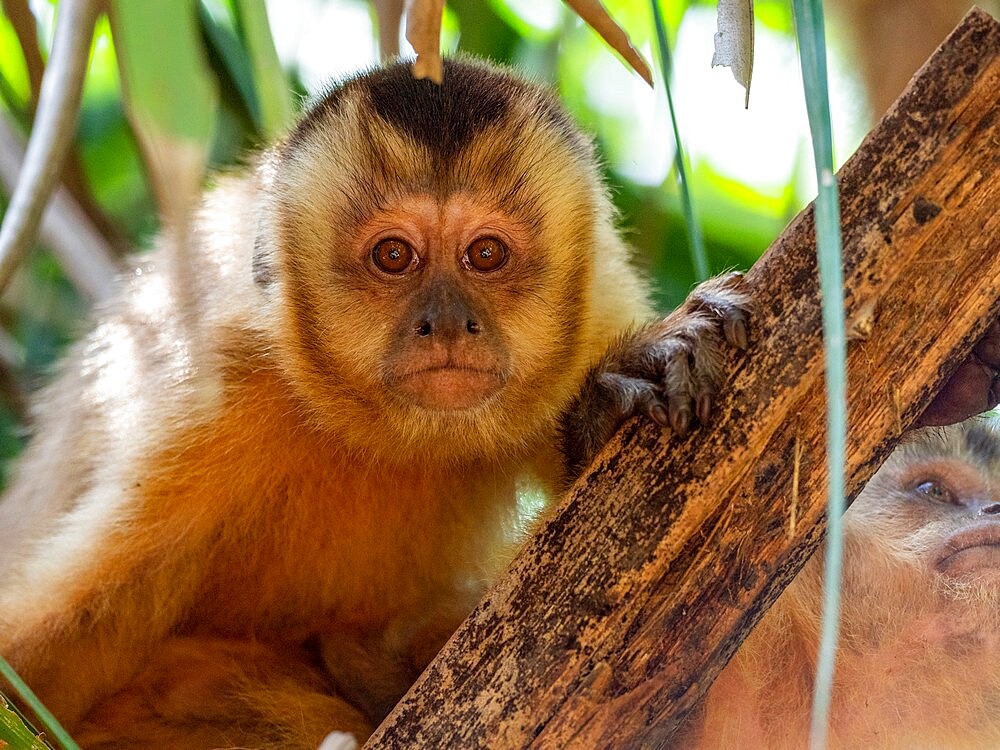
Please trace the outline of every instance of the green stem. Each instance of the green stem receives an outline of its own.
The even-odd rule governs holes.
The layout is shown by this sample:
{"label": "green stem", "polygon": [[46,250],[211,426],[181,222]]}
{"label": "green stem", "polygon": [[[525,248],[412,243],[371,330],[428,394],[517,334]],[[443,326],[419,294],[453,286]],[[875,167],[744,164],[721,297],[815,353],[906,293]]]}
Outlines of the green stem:
{"label": "green stem", "polygon": [[834,168],[823,11],[821,0],[793,0],[793,6],[818,185],[815,215],[826,361],[828,485],[827,534],[824,580],[823,615],[814,689],[810,743],[812,750],[822,750],[827,746],[829,718],[839,629],[841,575],[843,552],[843,534],[842,517],[845,506],[845,469],[847,408],[846,373],[846,341],[843,302],[843,279],[839,200]]}
{"label": "green stem", "polygon": [[705,280],[710,275],[704,241],[699,224],[695,216],[693,203],[690,191],[684,154],[670,86],[672,66],[672,59],[664,21],[658,0],[651,0],[655,28],[659,51],[659,56],[675,143],[675,154],[674,158],[683,213],[689,239],[692,263],[698,280]]}
{"label": "green stem", "polygon": [[14,689],[15,693],[34,713],[42,724],[46,732],[57,740],[64,750],[80,750],[79,746],[75,743],[58,721],[42,703],[4,658],[0,655],[0,674]]}

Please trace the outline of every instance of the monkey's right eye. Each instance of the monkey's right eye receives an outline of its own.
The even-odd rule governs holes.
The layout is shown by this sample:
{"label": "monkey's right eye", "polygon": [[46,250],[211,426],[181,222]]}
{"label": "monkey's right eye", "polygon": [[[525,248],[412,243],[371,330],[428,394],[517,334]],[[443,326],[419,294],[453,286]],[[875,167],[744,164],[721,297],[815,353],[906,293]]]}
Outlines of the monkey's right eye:
{"label": "monkey's right eye", "polygon": [[385,273],[394,274],[399,274],[404,272],[412,265],[416,255],[412,248],[402,240],[391,238],[378,242],[372,252],[372,259],[376,266]]}
{"label": "monkey's right eye", "polygon": [[939,482],[934,480],[928,480],[919,483],[914,487],[914,491],[920,495],[932,501],[952,504],[956,502],[955,496],[949,489]]}

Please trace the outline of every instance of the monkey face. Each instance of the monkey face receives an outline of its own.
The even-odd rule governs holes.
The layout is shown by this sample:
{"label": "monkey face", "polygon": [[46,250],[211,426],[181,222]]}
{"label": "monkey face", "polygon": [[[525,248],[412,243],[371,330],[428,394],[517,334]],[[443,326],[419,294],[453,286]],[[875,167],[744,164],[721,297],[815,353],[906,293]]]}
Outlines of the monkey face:
{"label": "monkey face", "polygon": [[[954,426],[914,430],[871,479],[845,515],[845,547],[842,585],[844,641],[869,646],[905,636],[931,639],[975,636],[980,641],[1000,642],[995,636],[1000,626],[1000,418],[973,419]],[[788,588],[788,597],[801,612],[819,613],[822,596],[822,555],[816,554]]]}
{"label": "monkey face", "polygon": [[324,97],[271,157],[271,182],[274,274],[283,293],[289,347],[282,355],[291,378],[319,419],[335,428],[339,420],[365,420],[398,448],[436,446],[451,452],[463,445],[525,446],[529,437],[540,434],[580,385],[593,355],[582,343],[592,326],[588,294],[600,238],[611,226],[611,213],[590,145],[546,92],[503,71],[472,63],[448,61],[443,86],[413,79],[402,64],[353,78]]}
{"label": "monkey face", "polygon": [[913,440],[895,453],[858,498],[854,514],[858,523],[873,524],[878,530],[881,541],[903,559],[946,579],[990,579],[1000,583],[1000,421],[971,420],[951,427],[925,431],[920,440]]}
{"label": "monkey face", "polygon": [[972,462],[971,457],[953,458],[937,462],[930,462],[920,470],[924,473],[910,473],[906,481],[910,494],[926,505],[930,523],[934,523],[941,529],[940,542],[930,554],[928,561],[941,575],[950,578],[996,579],[1000,584],[1000,499],[990,481],[991,477]]}
{"label": "monkey face", "polygon": [[385,319],[395,322],[388,335],[381,364],[382,384],[394,396],[424,409],[442,411],[475,408],[492,398],[504,387],[511,374],[510,352],[499,327],[498,309],[517,305],[510,292],[523,284],[523,257],[530,252],[531,233],[514,218],[481,205],[466,195],[454,195],[441,202],[428,195],[402,198],[392,210],[380,215],[374,225],[366,228],[358,245],[362,263],[372,275],[371,283],[396,290]]}
{"label": "monkey face", "polygon": [[[929,639],[971,636],[991,640],[1000,624],[1000,420],[971,420],[955,426],[914,431],[872,478],[845,516],[845,552],[842,584],[844,637],[860,644],[884,643],[903,636],[903,629]],[[816,555],[789,589],[803,611],[818,612],[822,585],[822,558]]]}

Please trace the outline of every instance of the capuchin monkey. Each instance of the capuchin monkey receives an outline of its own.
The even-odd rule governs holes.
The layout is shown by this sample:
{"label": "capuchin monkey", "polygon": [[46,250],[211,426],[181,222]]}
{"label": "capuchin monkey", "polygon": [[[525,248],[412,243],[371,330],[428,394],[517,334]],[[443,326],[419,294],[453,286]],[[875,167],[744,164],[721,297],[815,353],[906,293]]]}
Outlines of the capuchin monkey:
{"label": "capuchin monkey", "polygon": [[[910,433],[863,490],[845,516],[845,545],[840,636],[833,692],[829,744],[830,748],[978,750],[1000,746],[1000,416],[943,428],[928,428]],[[822,554],[816,554],[787,588],[720,674],[689,722],[690,733],[677,739],[676,746],[696,749],[786,750],[807,748],[822,599]]]}
{"label": "capuchin monkey", "polygon": [[187,232],[168,231],[97,317],[94,331],[73,349],[39,402],[34,437],[0,506],[0,651],[85,748],[318,747],[349,747],[366,738],[474,605],[509,550],[517,520],[517,487],[531,481],[552,494],[568,486],[625,419],[637,414],[679,434],[708,419],[727,347],[748,347],[747,300],[737,273],[706,282],[668,318],[653,322],[645,283],[631,267],[591,145],[548,91],[483,62],[448,61],[442,86],[414,79],[402,63],[361,74],[331,89],[247,175],[219,178]]}

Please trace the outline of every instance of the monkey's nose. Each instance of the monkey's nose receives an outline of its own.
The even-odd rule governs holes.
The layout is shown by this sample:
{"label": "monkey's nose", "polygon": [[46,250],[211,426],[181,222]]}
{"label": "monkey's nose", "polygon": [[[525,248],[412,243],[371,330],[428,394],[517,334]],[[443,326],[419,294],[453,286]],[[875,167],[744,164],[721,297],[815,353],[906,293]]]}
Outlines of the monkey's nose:
{"label": "monkey's nose", "polygon": [[[419,322],[415,328],[416,334],[420,337],[426,337],[434,335],[450,334],[457,330],[458,326],[453,324],[449,321],[433,321],[428,319],[424,319]],[[481,325],[476,321],[471,319],[467,319],[464,324],[465,331],[469,334],[474,335],[481,333]]]}

